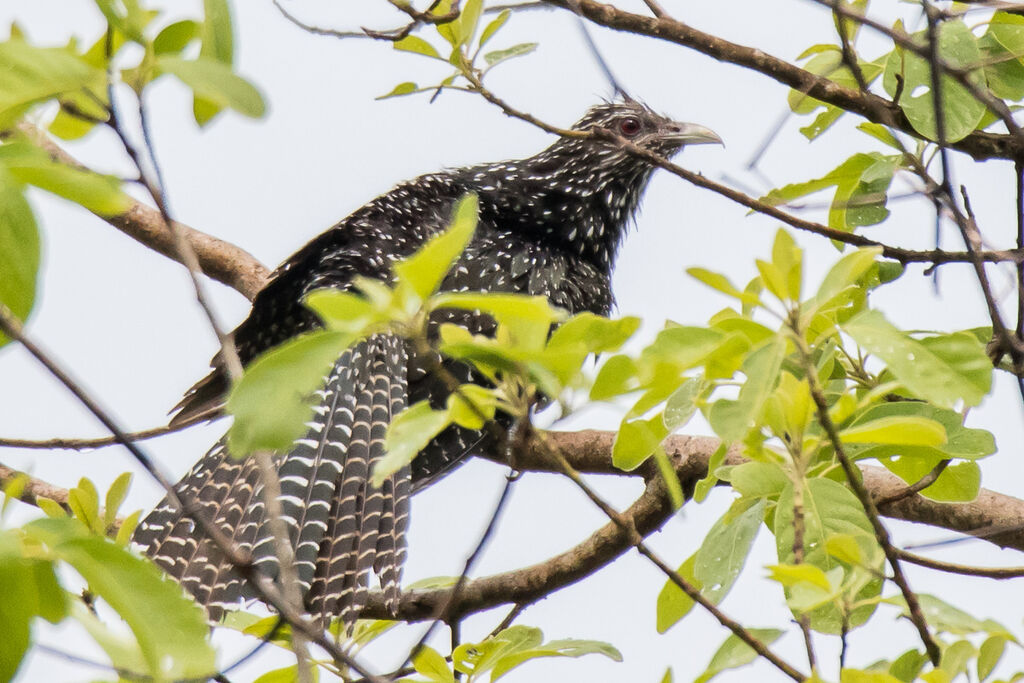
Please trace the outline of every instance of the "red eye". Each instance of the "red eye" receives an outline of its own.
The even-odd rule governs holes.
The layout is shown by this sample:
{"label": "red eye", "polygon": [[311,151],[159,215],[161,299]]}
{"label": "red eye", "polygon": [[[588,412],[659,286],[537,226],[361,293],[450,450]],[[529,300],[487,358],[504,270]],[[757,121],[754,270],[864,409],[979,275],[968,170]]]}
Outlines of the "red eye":
{"label": "red eye", "polygon": [[636,117],[628,117],[623,119],[619,123],[619,129],[622,134],[627,137],[634,137],[642,130],[641,122]]}

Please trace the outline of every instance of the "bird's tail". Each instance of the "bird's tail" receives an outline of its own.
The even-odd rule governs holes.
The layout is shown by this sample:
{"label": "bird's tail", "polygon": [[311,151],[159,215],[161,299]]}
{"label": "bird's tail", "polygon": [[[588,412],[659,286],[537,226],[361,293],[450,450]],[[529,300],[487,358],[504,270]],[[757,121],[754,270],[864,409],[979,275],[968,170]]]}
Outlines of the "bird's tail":
{"label": "bird's tail", "polygon": [[[379,489],[369,483],[373,466],[384,454],[384,440],[389,422],[407,405],[407,347],[402,339],[389,335],[376,335],[346,350],[328,376],[306,433],[287,454],[277,459],[283,517],[289,528],[298,579],[304,592],[307,610],[324,625],[338,616],[350,627],[365,602],[371,569],[378,575],[389,610],[397,612],[411,489],[409,467],[389,477]],[[265,513],[260,473],[252,459],[231,459],[222,438],[176,487],[178,493],[198,502],[207,516],[242,550],[251,552],[256,568],[274,578],[278,572],[278,562]],[[137,528],[133,539],[196,598],[216,620],[225,608],[258,596],[195,525],[165,499]]]}

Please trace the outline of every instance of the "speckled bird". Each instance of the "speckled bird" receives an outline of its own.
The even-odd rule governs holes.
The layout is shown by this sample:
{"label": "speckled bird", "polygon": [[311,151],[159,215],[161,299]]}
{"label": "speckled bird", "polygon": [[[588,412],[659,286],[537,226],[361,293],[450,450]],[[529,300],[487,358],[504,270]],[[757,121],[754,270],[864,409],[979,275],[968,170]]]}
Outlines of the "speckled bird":
{"label": "speckled bird", "polygon": [[[403,183],[370,202],[311,241],[278,268],[254,300],[249,317],[232,333],[242,363],[321,323],[301,302],[305,294],[320,288],[352,289],[357,276],[390,281],[393,262],[408,256],[449,225],[454,203],[469,192],[478,195],[479,221],[475,235],[442,284],[444,291],[509,292],[543,296],[572,314],[588,311],[605,316],[612,310],[611,274],[616,256],[654,167],[607,137],[564,137],[534,157],[435,172]],[[276,461],[281,482],[283,516],[290,529],[297,572],[308,612],[321,623],[339,617],[350,626],[366,601],[371,571],[378,575],[388,609],[397,612],[411,494],[442,477],[471,454],[494,448],[486,433],[453,426],[441,433],[406,467],[375,488],[368,479],[374,463],[383,456],[387,425],[404,407],[426,398],[441,407],[448,393],[403,339],[379,333],[346,349],[324,381],[307,433]],[[276,576],[278,567],[263,503],[261,477],[253,461],[230,459],[222,438],[175,487],[180,496],[194,498],[210,518],[269,576]],[[138,527],[133,539],[217,618],[224,609],[257,595],[194,524],[165,499]],[[572,129],[603,129],[661,156],[672,156],[685,145],[722,142],[713,131],[695,124],[675,122],[632,100],[594,105]],[[228,386],[222,362],[214,357],[212,372],[188,391],[171,423],[218,411]],[[439,312],[432,323],[456,322],[478,335],[492,332],[492,319],[469,312]],[[449,370],[465,381],[472,378],[467,367],[448,362]]]}

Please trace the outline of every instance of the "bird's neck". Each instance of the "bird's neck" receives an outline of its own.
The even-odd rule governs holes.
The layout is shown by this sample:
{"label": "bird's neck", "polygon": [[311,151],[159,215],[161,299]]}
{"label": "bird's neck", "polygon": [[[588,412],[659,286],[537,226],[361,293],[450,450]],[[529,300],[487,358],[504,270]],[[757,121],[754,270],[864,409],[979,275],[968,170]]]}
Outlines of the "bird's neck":
{"label": "bird's neck", "polygon": [[556,248],[587,261],[604,272],[610,273],[629,224],[633,219],[651,170],[640,168],[631,173],[594,173],[588,177],[555,169],[549,172],[529,166],[528,161],[491,165],[485,173],[470,174],[470,186],[479,196],[481,221],[491,224],[500,231],[513,233],[523,238]]}

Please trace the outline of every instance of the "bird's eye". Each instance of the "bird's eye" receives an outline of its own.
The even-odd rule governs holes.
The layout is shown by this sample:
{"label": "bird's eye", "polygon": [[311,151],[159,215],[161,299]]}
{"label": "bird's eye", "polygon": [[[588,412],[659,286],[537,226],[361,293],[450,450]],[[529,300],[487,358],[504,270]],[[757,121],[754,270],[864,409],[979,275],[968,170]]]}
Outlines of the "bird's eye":
{"label": "bird's eye", "polygon": [[641,122],[636,117],[625,117],[619,123],[619,129],[622,134],[627,137],[634,137],[642,130]]}

